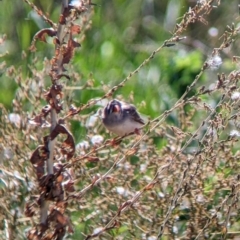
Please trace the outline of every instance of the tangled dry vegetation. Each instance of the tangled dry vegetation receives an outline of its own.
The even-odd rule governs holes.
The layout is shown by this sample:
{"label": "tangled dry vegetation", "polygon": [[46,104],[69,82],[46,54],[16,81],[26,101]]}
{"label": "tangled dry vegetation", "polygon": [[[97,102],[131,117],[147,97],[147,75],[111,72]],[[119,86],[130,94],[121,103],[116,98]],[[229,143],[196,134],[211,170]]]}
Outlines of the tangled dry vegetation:
{"label": "tangled dry vegetation", "polygon": [[[211,14],[212,9],[220,7],[222,2],[210,0],[200,1],[183,16],[181,21],[176,27],[171,38],[167,40],[155,51],[135,70],[120,83],[107,91],[105,95],[76,107],[65,101],[63,79],[71,80],[64,68],[74,56],[74,49],[81,45],[72,38],[89,27],[93,5],[87,0],[79,1],[77,5],[69,5],[64,1],[58,24],[54,23],[32,4],[25,0],[30,5],[52,26],[48,29],[43,29],[36,34],[30,49],[34,52],[36,40],[45,41],[45,35],[53,37],[55,52],[51,60],[43,60],[45,68],[40,71],[35,68],[33,63],[31,69],[31,76],[23,81],[21,70],[11,67],[6,68],[6,74],[17,82],[19,87],[16,97],[13,101],[14,113],[9,113],[1,105],[1,160],[0,177],[1,181],[0,232],[2,239],[64,239],[89,239],[93,238],[112,239],[238,239],[240,235],[239,212],[239,135],[240,73],[238,69],[240,59],[234,55],[232,59],[236,69],[229,73],[214,72],[216,80],[209,86],[199,84],[199,80],[209,69],[218,68],[222,61],[221,57],[222,51],[234,44],[239,31],[234,25],[228,26],[222,36],[220,45],[212,50],[212,56],[205,61],[198,74],[182,96],[172,107],[147,123],[140,136],[121,137],[119,144],[115,145],[103,130],[99,136],[100,123],[93,126],[89,131],[85,141],[76,145],[71,132],[70,119],[86,122],[89,116],[82,116],[82,111],[92,107],[103,99],[110,99],[119,88],[124,88],[125,81],[131,81],[131,77],[147,64],[151,64],[151,59],[164,48],[170,47],[184,40],[184,34],[189,25],[199,21],[206,25],[205,16]],[[174,115],[179,121],[174,125],[169,123],[168,119]],[[22,109],[27,105],[32,105],[34,110],[28,113]],[[51,86],[46,86],[45,80],[48,75],[51,80]],[[213,98],[218,100],[217,104],[211,104]]]}

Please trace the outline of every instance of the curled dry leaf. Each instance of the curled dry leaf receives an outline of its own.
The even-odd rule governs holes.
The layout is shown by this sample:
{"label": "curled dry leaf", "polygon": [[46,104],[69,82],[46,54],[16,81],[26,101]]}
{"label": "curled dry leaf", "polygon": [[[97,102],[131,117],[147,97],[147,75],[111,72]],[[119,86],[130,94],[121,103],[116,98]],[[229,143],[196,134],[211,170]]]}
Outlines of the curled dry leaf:
{"label": "curled dry leaf", "polygon": [[57,78],[55,79],[59,79],[63,77],[68,78],[66,79],[70,80],[70,76],[66,74],[61,74],[57,75]]}
{"label": "curled dry leaf", "polygon": [[59,24],[63,25],[66,24],[66,19],[64,15],[65,14],[61,14],[59,18]]}
{"label": "curled dry leaf", "polygon": [[49,216],[49,220],[48,218],[49,221],[54,222],[56,223],[55,228],[56,226],[56,230],[60,230],[60,229],[64,230],[67,226],[68,228],[68,232],[72,233],[73,232],[73,228],[71,223],[68,217],[64,215],[59,211],[55,209],[54,208]]}
{"label": "curled dry leaf", "polygon": [[46,28],[44,29],[43,29],[37,32],[34,37],[31,45],[29,49],[31,51],[36,51],[36,49],[35,44],[36,40],[40,40],[41,41],[46,42],[46,36],[52,37],[56,36],[57,31],[52,28]]}
{"label": "curled dry leaf", "polygon": [[42,145],[40,145],[33,153],[30,159],[31,163],[32,163],[37,175],[38,181],[44,174],[44,169],[45,161],[47,160],[49,153],[46,147]]}
{"label": "curled dry leaf", "polygon": [[43,29],[39,31],[35,34],[34,39],[39,39],[41,41],[46,42],[46,36],[48,36],[52,37],[56,36],[56,32],[57,34],[56,30],[55,30],[52,28],[46,28],[44,29]]}
{"label": "curled dry leaf", "polygon": [[[81,45],[72,39],[72,34],[70,30],[68,42],[64,44],[60,44],[59,40],[56,38],[54,39],[54,43],[57,45],[55,51],[55,57],[53,57],[51,61],[52,69],[50,74],[53,79],[59,79],[61,76],[61,74],[59,78],[58,73],[59,72],[61,72],[66,71],[66,70],[63,65],[66,64],[68,64],[73,56],[74,52],[74,48],[78,47],[82,46]],[[56,71],[56,69],[60,70],[61,68],[61,71]]]}
{"label": "curled dry leaf", "polygon": [[44,176],[40,179],[39,183],[40,187],[45,188],[43,187],[51,188],[50,184],[51,186],[52,184],[54,179],[54,175],[53,174],[49,174]]}
{"label": "curled dry leaf", "polygon": [[57,112],[58,113],[62,110],[62,106],[60,102],[61,99],[63,94],[62,93],[62,85],[60,84],[53,84],[48,92],[45,94],[46,98],[46,99],[53,109],[54,108]]}
{"label": "curled dry leaf", "polygon": [[64,142],[63,142],[61,146],[61,150],[62,154],[66,155],[68,160],[72,158],[75,152],[75,145],[74,140],[72,134],[68,131],[64,125],[58,124],[57,124],[55,128],[52,132],[50,136],[51,140],[55,139],[60,133],[62,134],[66,134],[67,136],[67,137]]}
{"label": "curled dry leaf", "polygon": [[66,64],[69,63],[72,57],[74,52],[74,48],[80,47],[81,45],[72,39],[72,37],[70,33],[70,37],[68,41],[67,46],[64,47],[63,55],[63,59],[62,64]]}
{"label": "curled dry leaf", "polygon": [[62,13],[59,18],[59,22],[61,25],[66,24],[68,16],[71,14],[71,11],[70,11],[72,7],[70,6],[66,7],[65,7]]}
{"label": "curled dry leaf", "polygon": [[38,198],[38,203],[41,207],[42,202],[46,200],[45,199],[52,201],[62,201],[64,198],[64,194],[61,182],[56,181],[54,176],[53,174],[49,174],[44,176],[43,176],[40,181],[41,193],[39,200]]}
{"label": "curled dry leaf", "polygon": [[[60,45],[60,42],[58,38],[56,37],[54,37],[53,40],[53,44],[56,45]],[[58,50],[58,47],[56,50],[58,51],[55,51],[55,53],[56,53],[60,52]]]}

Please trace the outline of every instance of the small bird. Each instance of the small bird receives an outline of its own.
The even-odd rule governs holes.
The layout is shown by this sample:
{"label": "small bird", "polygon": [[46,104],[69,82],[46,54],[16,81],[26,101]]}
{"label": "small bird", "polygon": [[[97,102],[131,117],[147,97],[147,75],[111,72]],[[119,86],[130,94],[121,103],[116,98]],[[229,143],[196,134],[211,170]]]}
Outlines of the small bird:
{"label": "small bird", "polygon": [[123,136],[134,132],[139,134],[139,128],[140,128],[145,124],[143,119],[142,119],[134,106],[130,104],[115,99],[111,101],[110,101],[104,109],[102,119],[103,123],[108,130],[118,135],[119,136]]}

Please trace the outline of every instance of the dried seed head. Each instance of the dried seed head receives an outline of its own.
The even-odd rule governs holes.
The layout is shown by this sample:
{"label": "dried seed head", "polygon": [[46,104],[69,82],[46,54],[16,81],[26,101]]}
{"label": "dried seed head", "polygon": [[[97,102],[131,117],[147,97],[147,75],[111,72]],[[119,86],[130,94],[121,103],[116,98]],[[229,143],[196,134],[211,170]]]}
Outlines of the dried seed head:
{"label": "dried seed head", "polygon": [[221,57],[217,54],[213,56],[207,60],[208,68],[213,69],[217,69],[221,66],[222,62],[222,61]]}

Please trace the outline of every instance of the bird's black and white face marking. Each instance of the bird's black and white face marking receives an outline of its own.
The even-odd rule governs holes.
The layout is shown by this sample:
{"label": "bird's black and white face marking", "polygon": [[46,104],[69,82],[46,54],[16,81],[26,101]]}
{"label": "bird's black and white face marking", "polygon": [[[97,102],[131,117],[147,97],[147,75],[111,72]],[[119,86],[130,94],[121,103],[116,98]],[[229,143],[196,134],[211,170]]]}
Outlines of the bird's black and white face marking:
{"label": "bird's black and white face marking", "polygon": [[113,101],[109,102],[105,109],[105,114],[109,115],[113,113],[119,114],[121,111],[121,103],[120,101],[112,100]]}
{"label": "bird's black and white face marking", "polygon": [[133,105],[122,102],[115,99],[111,101],[110,101],[106,107],[105,107],[103,116],[102,121],[103,119],[103,123],[108,130],[120,136],[122,136],[130,133],[141,127],[144,123],[143,119],[141,118],[137,112],[135,107]]}

